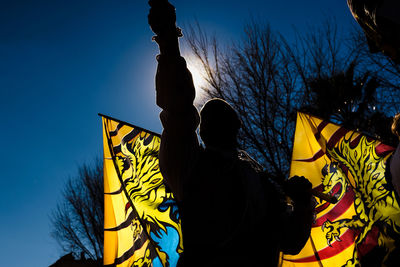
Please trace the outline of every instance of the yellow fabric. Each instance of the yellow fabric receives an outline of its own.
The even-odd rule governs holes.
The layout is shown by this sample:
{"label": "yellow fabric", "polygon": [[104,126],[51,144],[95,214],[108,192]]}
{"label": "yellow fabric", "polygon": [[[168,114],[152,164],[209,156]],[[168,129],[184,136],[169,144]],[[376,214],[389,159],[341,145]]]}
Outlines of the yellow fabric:
{"label": "yellow fabric", "polygon": [[316,189],[325,193],[329,193],[337,196],[338,200],[337,204],[330,204],[317,198],[316,215],[310,238],[301,252],[296,256],[282,255],[280,266],[355,266],[359,263],[362,256],[371,251],[374,247],[379,246],[384,248],[388,257],[395,247],[393,241],[399,238],[400,230],[400,209],[394,192],[385,177],[386,161],[394,149],[384,145],[377,141],[353,131],[349,131],[339,126],[302,113],[298,113],[295,134],[290,176],[298,175],[308,178]]}
{"label": "yellow fabric", "polygon": [[158,165],[158,154],[160,138],[152,133],[103,117],[104,181],[104,265],[123,266],[144,266],[151,263],[155,266],[175,266],[180,254],[183,250],[181,229],[179,215],[172,194],[166,190]]}

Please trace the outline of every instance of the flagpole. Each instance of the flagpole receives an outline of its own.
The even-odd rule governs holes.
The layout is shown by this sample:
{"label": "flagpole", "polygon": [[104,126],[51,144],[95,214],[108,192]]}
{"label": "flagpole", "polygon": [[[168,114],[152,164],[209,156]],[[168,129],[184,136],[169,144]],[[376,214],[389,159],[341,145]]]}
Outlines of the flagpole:
{"label": "flagpole", "polygon": [[115,121],[119,123],[121,123],[134,128],[138,129],[138,130],[147,132],[158,137],[162,137],[161,136],[160,134],[143,128],[129,123],[112,117],[110,116],[99,113],[98,112],[98,116],[102,117]]}
{"label": "flagpole", "polygon": [[317,250],[316,249],[315,244],[313,240],[311,233],[310,236],[310,241],[312,246],[313,252],[314,250],[314,255],[316,258],[320,267],[323,267],[322,263]]}
{"label": "flagpole", "polygon": [[[334,196],[332,196],[328,194],[326,194],[315,189],[310,189],[310,191],[309,191],[312,195],[330,203],[335,204],[337,203],[338,199]],[[263,172],[264,168],[260,163],[253,158],[244,150],[239,150],[239,158],[248,160],[249,161],[253,164],[255,169],[259,172]]]}

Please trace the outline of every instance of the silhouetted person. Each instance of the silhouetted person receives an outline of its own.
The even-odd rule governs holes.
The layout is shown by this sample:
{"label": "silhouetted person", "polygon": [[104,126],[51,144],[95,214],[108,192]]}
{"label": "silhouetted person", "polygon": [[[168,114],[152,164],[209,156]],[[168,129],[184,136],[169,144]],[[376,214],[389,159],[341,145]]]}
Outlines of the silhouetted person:
{"label": "silhouetted person", "polygon": [[[391,178],[394,187],[400,199],[400,143],[399,144],[396,150],[389,160],[389,166]],[[400,140],[400,113],[394,117],[392,127],[392,132],[398,137],[400,142]]]}
{"label": "silhouetted person", "polygon": [[363,29],[371,52],[382,52],[389,57],[396,63],[400,63],[400,0],[347,0],[348,5],[353,16]]}
{"label": "silhouetted person", "polygon": [[[156,35],[153,39],[159,44],[158,66],[156,80],[157,105],[163,108],[160,117],[163,128],[159,158],[160,168],[166,183],[173,192],[181,213],[184,251],[183,262],[184,266],[277,266],[279,250],[296,255],[304,245],[310,234],[313,208],[310,195],[311,183],[303,177],[295,177],[289,180],[286,186],[290,196],[294,202],[294,211],[289,210],[279,186],[263,175],[252,160],[245,153],[238,151],[237,134],[241,126],[241,122],[233,108],[226,102],[220,99],[213,99],[206,103],[199,114],[193,104],[195,92],[191,74],[187,69],[185,60],[180,56],[178,40],[182,33],[175,25],[175,8],[165,0],[149,1],[150,6],[149,23]],[[205,149],[200,145],[197,137],[196,130],[200,123],[200,138],[205,143]]]}
{"label": "silhouetted person", "polygon": [[[363,29],[369,46],[370,52],[381,52],[397,64],[400,64],[400,0],[347,0],[348,5],[354,17]],[[397,193],[397,200],[400,200],[400,142],[394,153],[387,161],[385,177],[389,183],[391,183]],[[398,266],[400,258],[399,240],[395,240],[395,250],[391,252],[389,256],[385,261],[385,266]],[[382,248],[375,247],[371,254],[362,259],[367,266],[374,266],[374,259],[381,259],[380,256],[384,256],[387,252],[382,252]],[[393,118],[392,131],[400,140],[400,113]]]}
{"label": "silhouetted person", "polygon": [[[348,5],[352,14],[363,30],[364,32],[371,52],[382,52],[396,64],[400,64],[400,0],[347,0]],[[392,177],[386,177],[392,180],[393,185],[398,195],[400,196],[400,143],[395,152],[388,162],[390,173],[386,173]],[[392,128],[392,132],[400,138],[400,113],[394,117]]]}

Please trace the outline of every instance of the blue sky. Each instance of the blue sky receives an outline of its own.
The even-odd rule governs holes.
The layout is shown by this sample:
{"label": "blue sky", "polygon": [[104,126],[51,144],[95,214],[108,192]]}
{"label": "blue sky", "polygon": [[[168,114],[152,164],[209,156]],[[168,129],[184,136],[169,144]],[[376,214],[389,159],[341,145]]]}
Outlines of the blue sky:
{"label": "blue sky", "polygon": [[[92,162],[95,157],[102,155],[101,122],[96,113],[106,114],[156,132],[162,132],[158,117],[159,110],[155,104],[154,82],[157,48],[151,41],[152,33],[147,24],[148,1],[130,0],[83,0],[79,1],[43,0],[1,0],[0,5],[0,110],[2,119],[0,131],[1,148],[0,205],[1,218],[0,226],[2,266],[49,266],[64,254],[50,235],[49,215],[61,198],[61,191],[66,180],[75,175],[80,164]],[[269,21],[273,29],[282,32],[289,40],[295,26],[301,31],[311,25],[321,23],[328,17],[335,17],[340,26],[349,27],[355,25],[344,1],[291,0],[277,1],[260,1],[256,0],[238,1],[223,1],[213,0],[193,1],[175,0],[179,25],[193,23],[196,18],[206,31],[213,32],[227,40],[237,38],[242,32],[243,24],[253,16]]]}

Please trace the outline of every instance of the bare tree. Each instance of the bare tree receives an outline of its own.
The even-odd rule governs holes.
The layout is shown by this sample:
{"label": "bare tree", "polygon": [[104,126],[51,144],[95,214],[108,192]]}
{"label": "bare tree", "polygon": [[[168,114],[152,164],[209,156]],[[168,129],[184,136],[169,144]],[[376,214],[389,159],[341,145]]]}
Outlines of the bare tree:
{"label": "bare tree", "polygon": [[242,147],[250,151],[264,165],[271,176],[276,177],[282,177],[287,174],[291,155],[290,147],[294,124],[295,108],[293,104],[298,94],[297,77],[292,70],[285,44],[280,36],[272,31],[268,26],[261,26],[255,22],[245,27],[245,36],[238,42],[224,50],[220,49],[219,45],[215,37],[211,38],[204,33],[199,26],[190,28],[186,39],[189,46],[195,55],[202,63],[209,87],[204,89],[208,97],[218,97],[227,100],[237,111],[243,124],[239,139]]}
{"label": "bare tree", "polygon": [[84,255],[91,259],[100,261],[103,257],[103,227],[104,215],[103,174],[102,161],[97,159],[93,166],[84,164],[79,167],[77,175],[68,180],[63,191],[63,201],[59,203],[50,217],[51,223],[53,229],[51,233],[53,237],[57,240],[65,252],[72,252],[76,255]]}
{"label": "bare tree", "polygon": [[[345,38],[337,38],[337,30],[331,23],[325,24],[324,28],[311,31],[307,36],[312,36],[303,38],[302,47],[307,47],[311,53],[309,65],[304,65],[298,70],[304,73],[310,72],[304,75],[306,79],[306,92],[301,110],[321,117],[328,120],[341,124],[349,129],[357,130],[393,146],[397,145],[397,138],[389,131],[393,115],[399,112],[400,105],[399,96],[400,73],[398,67],[389,60],[381,55],[371,53],[364,37],[359,30],[351,30]],[[302,54],[307,54],[307,50],[302,49]],[[345,44],[341,46],[337,42]]]}
{"label": "bare tree", "polygon": [[[358,112],[364,115],[371,111],[376,118],[384,116],[384,99],[375,96],[386,92],[389,87],[380,86],[381,75],[374,69],[368,68],[360,57],[364,56],[354,43],[349,43],[349,38],[339,33],[333,21],[329,21],[320,27],[310,28],[309,32],[301,34],[297,32],[295,42],[290,43],[280,34],[271,30],[267,23],[253,22],[245,26],[243,38],[238,41],[223,46],[216,37],[205,33],[198,24],[188,28],[185,39],[188,47],[201,63],[207,85],[202,88],[208,98],[217,97],[225,99],[236,109],[243,123],[239,137],[241,146],[257,158],[265,167],[269,175],[279,180],[288,177],[296,110],[306,110],[314,115],[330,119],[335,118],[338,123],[348,122],[340,117],[339,106],[350,110],[349,114],[355,111],[350,108],[353,103],[337,96],[340,85],[343,95],[348,95],[358,88],[360,94],[353,97],[357,102],[357,111],[363,109],[369,112]],[[320,108],[330,103],[334,99],[342,105],[331,106],[329,114]],[[375,101],[374,108],[369,108],[373,103],[366,107],[363,106],[371,100]],[[350,124],[349,128],[358,128],[363,125]],[[370,96],[364,93],[373,88]],[[378,111],[377,107],[383,108]]]}
{"label": "bare tree", "polygon": [[400,112],[400,64],[396,63],[389,57],[382,53],[378,52],[371,52],[366,39],[365,35],[360,31],[354,31],[354,33],[352,36],[352,42],[357,48],[360,52],[360,58],[363,61],[362,66],[368,69],[373,69],[379,74],[377,78],[382,87],[386,87],[385,93],[378,97],[385,99],[391,107],[391,112]]}

